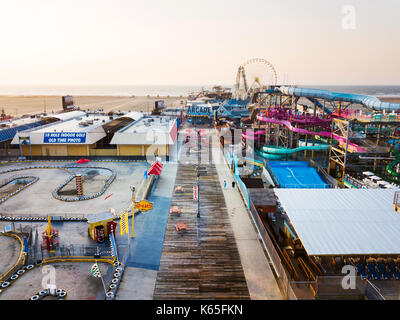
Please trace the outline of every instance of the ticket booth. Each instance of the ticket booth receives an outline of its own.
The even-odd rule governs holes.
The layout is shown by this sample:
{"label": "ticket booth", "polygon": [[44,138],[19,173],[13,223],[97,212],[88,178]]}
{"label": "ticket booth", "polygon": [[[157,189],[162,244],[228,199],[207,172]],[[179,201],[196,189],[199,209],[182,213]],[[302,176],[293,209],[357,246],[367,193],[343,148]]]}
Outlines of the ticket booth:
{"label": "ticket booth", "polygon": [[89,237],[91,237],[94,241],[98,242],[102,242],[109,237],[110,233],[113,233],[115,236],[116,222],[114,222],[115,216],[110,212],[105,212],[101,213],[93,214],[87,216],[88,227],[88,231]]}

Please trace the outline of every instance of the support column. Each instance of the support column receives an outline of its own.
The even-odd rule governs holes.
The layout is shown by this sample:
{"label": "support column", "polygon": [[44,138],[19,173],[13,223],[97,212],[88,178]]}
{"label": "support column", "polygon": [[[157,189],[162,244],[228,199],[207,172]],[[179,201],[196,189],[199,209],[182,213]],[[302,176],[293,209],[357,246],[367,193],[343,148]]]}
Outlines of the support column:
{"label": "support column", "polygon": [[82,176],[81,174],[77,174],[76,177],[76,183],[77,195],[79,196],[83,196],[83,189]]}

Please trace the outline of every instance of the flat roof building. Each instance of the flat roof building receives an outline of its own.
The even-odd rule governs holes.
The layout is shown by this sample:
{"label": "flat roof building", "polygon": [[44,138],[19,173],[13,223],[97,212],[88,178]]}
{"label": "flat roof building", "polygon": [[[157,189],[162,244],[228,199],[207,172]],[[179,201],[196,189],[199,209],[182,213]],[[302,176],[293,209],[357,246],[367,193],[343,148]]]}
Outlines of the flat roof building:
{"label": "flat roof building", "polygon": [[148,117],[144,117],[134,122],[115,133],[113,138],[109,144],[117,145],[118,155],[123,156],[138,156],[143,157],[150,156],[156,156],[165,157],[170,155],[170,152],[175,144],[178,130],[178,122],[176,117],[156,116],[150,116]]}
{"label": "flat roof building", "polygon": [[[99,156],[103,155],[108,156],[117,155],[116,148],[108,147],[109,142],[115,131],[128,124],[143,117],[141,113],[133,112],[120,116],[109,115],[94,113],[87,113],[80,111],[74,111],[58,115],[61,121],[22,131],[17,133],[12,140],[11,144],[20,144],[20,138],[29,138],[30,146],[27,144],[21,146],[22,155],[26,156],[30,155],[35,156]],[[107,145],[106,150],[103,150],[104,145]]]}
{"label": "flat roof building", "polygon": [[75,111],[63,114],[57,122],[47,124],[19,132],[13,137],[12,144],[19,145],[23,156],[46,157],[78,157],[101,156],[116,157],[121,156],[138,159],[143,159],[149,156],[168,157],[171,149],[175,142],[180,121],[174,116],[145,116],[139,112],[130,112],[125,114],[111,115]]}
{"label": "flat roof building", "polygon": [[319,256],[330,255],[334,256],[357,255],[400,255],[400,214],[393,210],[394,190],[386,189],[285,189],[274,189],[275,193],[290,223],[309,256]]}

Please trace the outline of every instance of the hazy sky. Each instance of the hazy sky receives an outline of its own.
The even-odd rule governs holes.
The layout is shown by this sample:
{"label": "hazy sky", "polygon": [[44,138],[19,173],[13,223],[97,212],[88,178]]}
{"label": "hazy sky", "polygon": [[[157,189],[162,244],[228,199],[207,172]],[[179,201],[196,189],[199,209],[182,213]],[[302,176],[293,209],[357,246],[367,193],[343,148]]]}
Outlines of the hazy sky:
{"label": "hazy sky", "polygon": [[[297,84],[400,84],[400,0],[273,0],[67,0],[0,0],[0,85],[187,85],[234,84],[238,66],[250,58],[259,57],[269,60],[276,67],[280,82],[286,79]],[[342,27],[343,5],[353,5],[355,9],[356,27],[349,30]]]}

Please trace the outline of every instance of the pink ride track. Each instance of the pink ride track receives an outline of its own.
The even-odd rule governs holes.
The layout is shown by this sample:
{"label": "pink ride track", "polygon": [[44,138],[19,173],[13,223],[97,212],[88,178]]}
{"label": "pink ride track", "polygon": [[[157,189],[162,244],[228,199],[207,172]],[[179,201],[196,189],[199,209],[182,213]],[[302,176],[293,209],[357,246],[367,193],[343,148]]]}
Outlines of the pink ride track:
{"label": "pink ride track", "polygon": [[[305,129],[293,127],[290,121],[286,120],[279,120],[272,118],[268,118],[259,114],[256,118],[260,121],[277,124],[284,125],[290,130],[297,133],[311,135],[316,135],[330,138],[332,137],[332,133],[327,131],[313,132]],[[352,149],[357,152],[366,152],[366,149],[359,146],[353,143],[349,142],[349,148]],[[346,139],[341,137],[337,135],[333,135],[333,139],[345,144],[346,143]],[[310,118],[308,123],[312,124],[312,123]],[[249,137],[248,133],[245,137],[245,139]],[[320,120],[316,120],[317,123]]]}
{"label": "pink ride track", "polygon": [[261,131],[251,132],[245,132],[241,135],[247,139],[252,140],[261,140],[263,135],[265,135],[265,130],[259,130]]}

